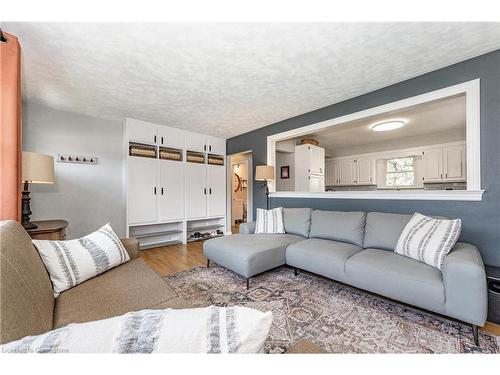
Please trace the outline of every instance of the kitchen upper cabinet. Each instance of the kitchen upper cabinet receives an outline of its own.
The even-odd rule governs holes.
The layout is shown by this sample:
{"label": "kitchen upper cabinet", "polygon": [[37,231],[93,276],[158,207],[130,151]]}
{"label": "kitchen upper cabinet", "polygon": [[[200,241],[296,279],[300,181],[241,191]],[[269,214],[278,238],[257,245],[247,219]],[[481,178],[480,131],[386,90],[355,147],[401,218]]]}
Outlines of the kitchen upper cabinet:
{"label": "kitchen upper cabinet", "polygon": [[206,136],[206,150],[208,153],[220,155],[225,155],[226,153],[226,143],[225,139],[218,138],[210,136]]}
{"label": "kitchen upper cabinet", "polygon": [[326,174],[326,185],[338,185],[340,182],[340,171],[339,162],[335,160],[329,160],[325,162]]}
{"label": "kitchen upper cabinet", "polygon": [[132,119],[125,119],[126,131],[128,140],[133,142],[148,143],[157,143],[157,130],[158,126],[154,124],[138,120]]}
{"label": "kitchen upper cabinet", "polygon": [[185,167],[184,163],[178,161],[158,160],[159,166],[159,185],[157,190],[158,204],[158,215],[159,221],[169,221],[184,219],[184,189]]}
{"label": "kitchen upper cabinet", "polygon": [[130,156],[128,160],[128,223],[133,224],[150,223],[157,221],[157,196],[158,192],[157,179],[157,160],[148,158]]}
{"label": "kitchen upper cabinet", "polygon": [[339,162],[339,185],[354,185],[356,180],[356,169],[354,159],[340,159]]}
{"label": "kitchen upper cabinet", "polygon": [[225,168],[223,166],[213,165],[207,165],[207,181],[208,191],[207,200],[208,216],[225,216],[226,198]]}
{"label": "kitchen upper cabinet", "polygon": [[375,160],[366,158],[362,159],[355,159],[356,169],[356,176],[355,181],[357,185],[370,185],[375,183]]}
{"label": "kitchen upper cabinet", "polygon": [[185,131],[175,128],[164,126],[158,126],[157,143],[158,145],[168,147],[183,149],[185,146]]}
{"label": "kitchen upper cabinet", "polygon": [[295,164],[296,174],[298,170],[306,174],[318,174],[325,175],[325,152],[324,148],[317,146],[307,144],[295,146]]}
{"label": "kitchen upper cabinet", "polygon": [[423,178],[424,182],[439,182],[443,181],[443,148],[436,148],[423,151],[422,155],[423,167]]}
{"label": "kitchen upper cabinet", "polygon": [[206,164],[192,163],[186,163],[186,218],[202,218],[207,216],[207,171]]}
{"label": "kitchen upper cabinet", "polygon": [[444,178],[445,181],[449,181],[451,182],[455,181],[457,182],[466,180],[466,154],[465,145],[446,147],[443,151]]}
{"label": "kitchen upper cabinet", "polygon": [[185,137],[186,150],[190,151],[207,152],[206,137],[206,135],[199,134],[191,132],[186,132]]}

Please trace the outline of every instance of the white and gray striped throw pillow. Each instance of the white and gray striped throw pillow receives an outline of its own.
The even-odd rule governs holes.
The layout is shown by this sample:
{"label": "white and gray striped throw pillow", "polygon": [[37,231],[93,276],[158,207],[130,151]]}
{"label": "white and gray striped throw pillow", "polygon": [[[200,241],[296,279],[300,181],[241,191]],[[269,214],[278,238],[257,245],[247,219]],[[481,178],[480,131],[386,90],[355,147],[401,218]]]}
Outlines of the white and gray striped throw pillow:
{"label": "white and gray striped throw pillow", "polygon": [[450,252],[460,236],[461,228],[461,219],[456,219],[452,220],[432,218],[418,213],[415,213],[404,229],[399,238],[398,242],[394,251],[398,254],[420,261],[437,268],[441,269],[445,256]]}
{"label": "white and gray striped throw pillow", "polygon": [[122,243],[109,224],[107,224],[95,232],[79,239],[64,241],[40,240],[32,240],[33,243],[39,253],[52,281],[55,298],[60,293],[104,272],[130,260],[129,256]]}
{"label": "white and gray striped throw pillow", "polygon": [[285,233],[283,220],[282,207],[278,207],[270,210],[268,210],[257,208],[257,214],[255,232],[256,234],[261,233],[265,233],[276,234]]}

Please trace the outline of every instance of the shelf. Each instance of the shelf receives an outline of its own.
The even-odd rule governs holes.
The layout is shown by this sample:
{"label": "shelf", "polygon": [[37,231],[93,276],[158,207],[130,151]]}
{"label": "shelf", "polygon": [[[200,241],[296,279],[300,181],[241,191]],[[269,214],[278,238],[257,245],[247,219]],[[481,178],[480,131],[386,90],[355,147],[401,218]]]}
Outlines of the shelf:
{"label": "shelf", "polygon": [[191,151],[187,151],[186,154],[186,161],[191,163],[195,163],[204,164],[205,162],[205,155],[204,153]]}
{"label": "shelf", "polygon": [[182,230],[169,230],[165,231],[162,231],[147,233],[136,234],[132,236],[138,239],[143,238],[158,236],[175,234],[182,233]]}
{"label": "shelf", "polygon": [[208,156],[208,164],[211,165],[224,166],[224,157],[222,156],[210,154]]}
{"label": "shelf", "polygon": [[224,236],[224,234],[220,234],[222,235],[215,235],[208,237],[191,238],[189,238],[188,237],[187,242],[193,242],[197,241],[206,240],[210,239]]}
{"label": "shelf", "polygon": [[156,146],[132,142],[130,142],[129,145],[129,156],[140,157],[150,158],[154,158],[154,160],[157,156],[157,153]]}
{"label": "shelf", "polygon": [[199,231],[209,229],[211,229],[223,227],[226,225],[224,224],[212,224],[214,225],[210,225],[195,227],[187,228],[187,231],[190,232]]}
{"label": "shelf", "polygon": [[156,243],[149,243],[142,245],[140,245],[140,250],[142,250],[159,247],[167,246],[177,244],[182,244],[182,241],[178,240],[173,240],[169,241],[164,241]]}
{"label": "shelf", "polygon": [[182,161],[182,153],[183,153],[181,149],[170,148],[164,147],[160,147],[159,150],[159,157],[161,160]]}

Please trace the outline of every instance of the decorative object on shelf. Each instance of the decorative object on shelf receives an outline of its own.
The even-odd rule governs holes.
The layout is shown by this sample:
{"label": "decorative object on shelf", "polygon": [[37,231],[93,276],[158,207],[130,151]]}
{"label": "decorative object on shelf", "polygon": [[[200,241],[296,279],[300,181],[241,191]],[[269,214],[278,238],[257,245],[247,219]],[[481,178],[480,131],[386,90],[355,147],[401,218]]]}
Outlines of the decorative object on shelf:
{"label": "decorative object on shelf", "polygon": [[165,160],[182,161],[182,150],[178,149],[175,149],[160,147],[159,152],[160,159]]}
{"label": "decorative object on shelf", "polygon": [[190,151],[187,151],[186,156],[186,158],[187,162],[204,164],[205,162],[205,155],[202,153]]}
{"label": "decorative object on shelf", "polygon": [[319,146],[319,141],[316,140],[312,138],[305,138],[300,140],[300,144],[309,144],[317,146]]}
{"label": "decorative object on shelf", "polygon": [[65,220],[45,220],[43,221],[36,221],[32,222],[38,227],[36,228],[26,230],[32,239],[49,240],[66,240],[66,235],[65,230],[69,223]]}
{"label": "decorative object on shelf", "polygon": [[36,224],[30,222],[30,216],[32,212],[30,208],[30,200],[29,183],[54,183],[54,161],[52,156],[23,151],[22,154],[22,182],[25,184],[22,192],[22,224],[25,229],[33,229],[38,228]]}
{"label": "decorative object on shelf", "polygon": [[257,166],[256,169],[255,180],[265,182],[266,205],[266,208],[269,209],[269,188],[267,182],[270,181],[274,180],[275,176],[274,168],[273,166],[261,165],[262,166]]}
{"label": "decorative object on shelf", "polygon": [[290,178],[289,171],[289,166],[282,166],[281,169],[281,179],[288,179]]}
{"label": "decorative object on shelf", "polygon": [[68,155],[70,154],[58,154],[57,161],[59,162],[66,163],[87,164],[97,164],[98,158],[94,156]]}
{"label": "decorative object on shelf", "polygon": [[224,164],[224,157],[222,156],[208,154],[208,164],[215,165],[219,165],[223,166]]}
{"label": "decorative object on shelf", "polygon": [[129,155],[132,156],[145,157],[152,158],[156,158],[156,146],[134,143],[131,142],[129,145]]}

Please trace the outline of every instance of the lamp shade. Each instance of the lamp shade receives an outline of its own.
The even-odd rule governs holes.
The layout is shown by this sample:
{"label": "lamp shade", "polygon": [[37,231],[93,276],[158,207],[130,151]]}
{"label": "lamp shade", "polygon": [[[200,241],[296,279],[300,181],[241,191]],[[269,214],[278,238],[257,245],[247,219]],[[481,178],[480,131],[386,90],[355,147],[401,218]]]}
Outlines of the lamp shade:
{"label": "lamp shade", "polygon": [[274,167],[272,166],[263,165],[261,166],[257,166],[256,169],[255,180],[259,181],[263,181],[274,180]]}
{"label": "lamp shade", "polygon": [[54,183],[54,161],[52,156],[46,155],[30,152],[22,151],[22,181],[32,183]]}

